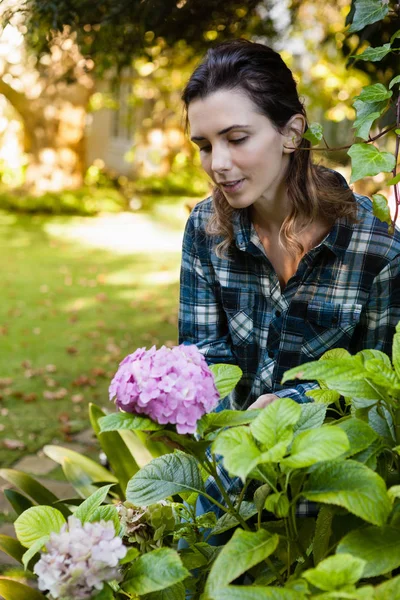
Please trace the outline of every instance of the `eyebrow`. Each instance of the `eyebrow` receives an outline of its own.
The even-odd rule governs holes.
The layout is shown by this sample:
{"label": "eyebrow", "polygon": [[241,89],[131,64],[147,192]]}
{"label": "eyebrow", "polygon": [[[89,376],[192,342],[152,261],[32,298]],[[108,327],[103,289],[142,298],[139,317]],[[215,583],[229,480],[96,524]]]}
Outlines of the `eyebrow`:
{"label": "eyebrow", "polygon": [[[222,135],[234,129],[248,129],[249,127],[248,125],[244,125],[234,124],[218,132],[218,135]],[[191,136],[191,141],[202,141],[206,139],[206,138],[199,136],[193,136],[192,138]]]}

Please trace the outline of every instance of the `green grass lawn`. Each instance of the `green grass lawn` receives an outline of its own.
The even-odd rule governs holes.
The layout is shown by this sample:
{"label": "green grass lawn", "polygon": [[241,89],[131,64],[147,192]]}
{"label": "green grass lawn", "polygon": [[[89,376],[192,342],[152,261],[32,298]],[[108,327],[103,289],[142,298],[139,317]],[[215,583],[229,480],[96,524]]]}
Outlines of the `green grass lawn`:
{"label": "green grass lawn", "polygon": [[[109,383],[121,359],[138,347],[176,343],[177,331],[176,326],[180,251],[178,245],[171,249],[159,248],[160,234],[154,233],[154,246],[149,231],[143,231],[148,246],[141,252],[139,240],[134,250],[130,250],[130,224],[121,229],[123,214],[106,218],[24,216],[0,212],[0,256],[2,287],[0,312],[0,464],[7,467],[25,454],[32,453],[48,442],[61,443],[70,439],[72,434],[88,426],[87,405],[93,401],[101,406],[112,408],[107,393]],[[176,228],[183,228],[184,214],[182,200],[180,217],[172,223],[153,222],[167,234],[177,235]],[[132,236],[138,236],[140,226],[132,229]],[[101,240],[107,232],[105,243]]]}

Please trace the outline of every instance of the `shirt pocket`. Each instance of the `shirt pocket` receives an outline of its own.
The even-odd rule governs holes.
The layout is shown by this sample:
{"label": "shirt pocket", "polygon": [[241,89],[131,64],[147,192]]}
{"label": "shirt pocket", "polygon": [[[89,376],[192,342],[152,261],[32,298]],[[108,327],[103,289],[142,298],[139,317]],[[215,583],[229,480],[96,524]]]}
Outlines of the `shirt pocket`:
{"label": "shirt pocket", "polygon": [[232,341],[234,345],[241,345],[250,343],[254,337],[253,332],[254,292],[237,288],[221,288],[221,296],[223,308],[227,317],[228,326]]}
{"label": "shirt pocket", "polygon": [[335,348],[343,348],[348,349],[355,329],[360,319],[362,308],[362,304],[346,303],[342,304],[321,302],[309,302],[307,309],[303,343],[303,352],[308,358],[317,359],[326,351]]}

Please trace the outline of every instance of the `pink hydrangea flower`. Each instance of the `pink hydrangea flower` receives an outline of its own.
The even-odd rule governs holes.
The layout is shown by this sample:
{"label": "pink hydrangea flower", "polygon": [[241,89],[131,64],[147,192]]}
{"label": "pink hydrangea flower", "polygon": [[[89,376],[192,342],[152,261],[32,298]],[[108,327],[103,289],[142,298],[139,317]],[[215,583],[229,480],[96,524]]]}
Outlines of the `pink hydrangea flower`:
{"label": "pink hydrangea flower", "polygon": [[181,345],[171,348],[163,346],[157,350],[154,345],[150,350],[140,348],[125,358],[120,364],[119,368],[112,381],[109,390],[110,400],[116,399],[117,407],[126,412],[144,414],[160,424],[175,423],[178,433],[195,433],[196,424],[202,415],[213,410],[219,399],[219,394],[215,386],[213,375],[203,356],[195,345]]}

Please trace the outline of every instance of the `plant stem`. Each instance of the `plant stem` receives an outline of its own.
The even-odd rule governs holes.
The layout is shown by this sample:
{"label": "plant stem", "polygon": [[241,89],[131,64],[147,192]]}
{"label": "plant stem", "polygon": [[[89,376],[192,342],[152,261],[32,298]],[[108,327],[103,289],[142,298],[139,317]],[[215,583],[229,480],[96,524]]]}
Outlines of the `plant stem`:
{"label": "plant stem", "polygon": [[270,558],[269,557],[265,559],[265,561],[268,566],[274,573],[277,578],[281,584],[283,586],[285,583],[284,579],[279,571],[275,566]]}
{"label": "plant stem", "polygon": [[[334,152],[349,149],[353,144],[337,147],[322,147],[324,148],[316,147],[306,148],[300,147],[297,149],[302,150],[316,151],[327,152]],[[364,142],[368,144],[375,141],[389,132],[398,127],[398,124],[393,124],[393,125],[380,132],[380,133]]]}

